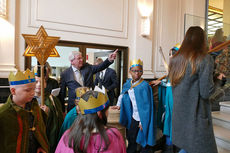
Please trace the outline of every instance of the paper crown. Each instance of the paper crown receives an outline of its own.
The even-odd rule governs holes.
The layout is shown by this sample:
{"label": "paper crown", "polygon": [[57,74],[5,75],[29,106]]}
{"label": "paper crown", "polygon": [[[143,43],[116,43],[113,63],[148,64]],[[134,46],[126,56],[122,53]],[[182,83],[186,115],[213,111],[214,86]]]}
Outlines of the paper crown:
{"label": "paper crown", "polygon": [[105,108],[109,105],[109,101],[107,96],[104,94],[100,92],[96,91],[87,91],[86,93],[82,95],[78,104],[81,114],[90,114],[95,113],[104,109]]}
{"label": "paper crown", "polygon": [[22,71],[18,70],[15,75],[12,71],[10,74],[8,80],[9,80],[9,84],[12,85],[19,85],[26,84],[30,83],[35,82],[35,76],[33,72],[32,73],[29,69],[25,70],[27,71],[21,72]]}
{"label": "paper crown", "polygon": [[138,60],[136,59],[132,60],[130,62],[130,70],[132,67],[139,66],[143,67],[143,63],[139,58]]}
{"label": "paper crown", "polygon": [[80,87],[76,89],[76,99],[79,100],[80,100],[80,97],[88,91],[91,90],[87,87]]}
{"label": "paper crown", "polygon": [[177,44],[173,46],[172,50],[174,50],[178,51],[181,45],[178,43]]}

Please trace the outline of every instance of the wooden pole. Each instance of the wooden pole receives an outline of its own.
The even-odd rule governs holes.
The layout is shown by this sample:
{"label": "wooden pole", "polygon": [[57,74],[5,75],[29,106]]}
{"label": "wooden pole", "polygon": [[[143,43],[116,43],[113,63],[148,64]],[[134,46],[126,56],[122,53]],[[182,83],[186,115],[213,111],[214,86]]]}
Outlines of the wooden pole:
{"label": "wooden pole", "polygon": [[[167,75],[165,75],[157,79],[157,81],[160,81],[167,77]],[[150,80],[149,85],[153,85],[155,80],[151,81]]]}
{"label": "wooden pole", "polygon": [[41,67],[40,72],[41,70],[41,104],[43,107],[44,103],[44,65],[40,65]]}

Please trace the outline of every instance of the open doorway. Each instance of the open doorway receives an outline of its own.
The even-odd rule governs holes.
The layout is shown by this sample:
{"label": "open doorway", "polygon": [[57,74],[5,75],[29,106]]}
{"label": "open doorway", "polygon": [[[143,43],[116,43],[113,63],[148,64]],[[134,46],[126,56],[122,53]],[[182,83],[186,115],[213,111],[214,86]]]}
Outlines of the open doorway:
{"label": "open doorway", "polygon": [[[103,59],[106,59],[110,53],[117,49],[119,50],[117,54],[117,57],[113,64],[109,67],[116,71],[117,77],[119,82],[119,86],[116,90],[116,95],[119,95],[123,83],[126,81],[128,74],[127,75],[128,69],[128,47],[120,46],[103,45],[99,44],[85,43],[66,41],[59,41],[59,42],[56,46],[56,48],[60,56],[59,58],[53,57],[55,58],[48,58],[47,63],[48,61],[52,69],[51,77],[56,78],[59,82],[60,78],[60,75],[64,70],[70,66],[70,63],[68,59],[70,52],[75,51],[81,51],[84,58],[84,62],[88,62],[90,64],[94,64],[96,60],[97,56]],[[30,69],[36,65],[37,61],[35,57],[26,57],[25,64],[25,68],[29,68]]]}

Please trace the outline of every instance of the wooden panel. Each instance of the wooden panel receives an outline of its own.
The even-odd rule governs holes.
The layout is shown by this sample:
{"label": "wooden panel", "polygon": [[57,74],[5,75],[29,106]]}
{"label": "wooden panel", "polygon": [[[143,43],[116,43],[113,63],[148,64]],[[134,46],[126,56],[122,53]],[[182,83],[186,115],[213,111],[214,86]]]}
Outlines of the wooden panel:
{"label": "wooden panel", "polygon": [[180,27],[181,21],[181,4],[180,6],[181,0],[170,1],[164,0],[159,0],[155,1],[155,7],[154,17],[156,21],[154,29],[154,43],[154,59],[155,71],[156,77],[160,77],[166,74],[168,74],[164,65],[162,56],[159,51],[160,47],[162,47],[162,50],[166,59],[167,63],[169,63],[169,51],[175,44],[181,42],[178,42],[180,33],[180,30],[178,30],[181,26]]}

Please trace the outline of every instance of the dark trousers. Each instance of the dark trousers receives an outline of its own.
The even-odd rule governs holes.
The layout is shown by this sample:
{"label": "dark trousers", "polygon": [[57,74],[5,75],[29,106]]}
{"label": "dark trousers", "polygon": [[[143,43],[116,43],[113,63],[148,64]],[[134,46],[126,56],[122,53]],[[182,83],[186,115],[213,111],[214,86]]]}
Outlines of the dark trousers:
{"label": "dark trousers", "polygon": [[[139,129],[139,121],[137,121],[132,118],[131,125],[129,130],[126,130],[126,135],[128,142],[127,153],[137,153],[139,149],[137,149],[138,145],[136,142],[137,136]],[[148,146],[143,147],[145,148],[141,147],[140,148],[140,152],[143,153],[150,153],[151,151],[151,147],[147,145]]]}

